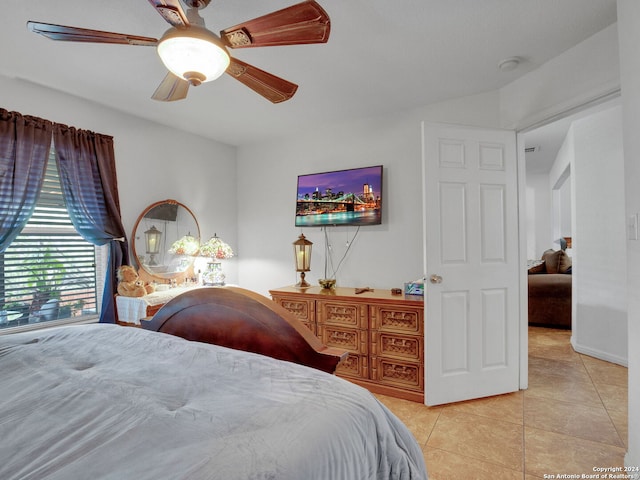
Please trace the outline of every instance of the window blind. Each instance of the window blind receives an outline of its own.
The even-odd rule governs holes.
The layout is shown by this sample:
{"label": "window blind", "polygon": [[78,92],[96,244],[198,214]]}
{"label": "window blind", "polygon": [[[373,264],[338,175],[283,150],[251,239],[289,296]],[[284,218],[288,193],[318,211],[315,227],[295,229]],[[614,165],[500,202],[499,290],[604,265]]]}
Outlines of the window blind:
{"label": "window blind", "polygon": [[24,229],[0,258],[0,310],[5,312],[0,319],[0,327],[12,326],[79,316],[97,313],[96,250],[94,245],[84,240],[76,231],[70,220],[64,201],[56,163],[55,154],[51,151],[42,188],[34,212]]}

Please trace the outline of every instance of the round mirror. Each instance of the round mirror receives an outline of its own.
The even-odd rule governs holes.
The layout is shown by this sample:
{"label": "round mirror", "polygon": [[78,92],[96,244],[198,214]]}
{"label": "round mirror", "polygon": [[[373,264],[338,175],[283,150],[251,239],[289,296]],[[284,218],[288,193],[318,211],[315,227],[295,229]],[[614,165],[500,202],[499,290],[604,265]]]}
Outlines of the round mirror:
{"label": "round mirror", "polygon": [[199,249],[200,233],[198,223],[192,212],[184,205],[174,200],[164,200],[153,204],[143,211],[139,217],[134,227],[132,239],[132,251],[139,268],[151,276],[166,279],[174,278],[185,273],[192,267],[195,255]]}

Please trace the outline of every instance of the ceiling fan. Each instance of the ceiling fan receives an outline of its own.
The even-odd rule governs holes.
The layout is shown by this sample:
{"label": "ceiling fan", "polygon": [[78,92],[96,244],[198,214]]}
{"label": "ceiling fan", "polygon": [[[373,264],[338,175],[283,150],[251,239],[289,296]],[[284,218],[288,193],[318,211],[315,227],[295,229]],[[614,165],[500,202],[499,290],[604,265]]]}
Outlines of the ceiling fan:
{"label": "ceiling fan", "polygon": [[273,103],[283,102],[291,98],[297,90],[297,85],[230,56],[227,49],[322,43],[327,43],[330,31],[330,21],[328,15],[316,1],[309,0],[245,22],[221,31],[219,36],[207,29],[198,11],[208,6],[211,0],[181,0],[188,8],[185,14],[179,0],[147,0],[171,26],[160,39],[30,21],[26,22],[29,30],[54,40],[65,41],[154,46],[169,72],[151,97],[157,101],[173,101],[186,98],[189,86],[196,86],[216,79],[225,72]]}

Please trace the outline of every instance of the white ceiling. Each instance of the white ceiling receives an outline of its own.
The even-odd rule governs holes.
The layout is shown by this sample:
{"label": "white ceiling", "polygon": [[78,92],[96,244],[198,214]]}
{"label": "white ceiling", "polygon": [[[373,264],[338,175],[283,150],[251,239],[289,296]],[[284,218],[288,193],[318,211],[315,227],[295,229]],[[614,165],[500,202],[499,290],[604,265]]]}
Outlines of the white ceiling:
{"label": "white ceiling", "polygon": [[567,117],[543,126],[531,132],[526,133],[524,137],[525,143],[525,148],[534,148],[535,151],[526,153],[526,170],[527,174],[548,174],[565,139],[572,121],[572,117]]}
{"label": "white ceiling", "polygon": [[594,114],[615,106],[620,105],[620,98],[618,97],[602,102],[604,103],[595,104],[535,129],[524,134],[524,148],[534,148],[536,151],[526,153],[526,170],[527,174],[547,174],[551,169],[559,151],[563,144],[569,130],[573,122],[580,119]]}
{"label": "white ceiling", "polygon": [[[239,145],[310,130],[327,123],[378,115],[499,88],[540,65],[616,21],[616,0],[318,0],[331,17],[331,35],[328,44],[247,49],[230,52],[238,58],[300,85],[292,100],[275,106],[227,75],[214,82],[190,89],[188,99],[168,104],[149,99],[166,72],[153,47],[88,44],[51,41],[27,31],[25,23],[31,20],[159,38],[168,26],[146,0],[112,0],[94,3],[84,0],[2,0],[3,14],[0,23],[0,74],[37,83],[232,145]],[[214,32],[298,2],[294,0],[214,0],[201,14],[208,28]],[[523,58],[519,68],[509,72],[500,72],[498,62],[513,55]]]}

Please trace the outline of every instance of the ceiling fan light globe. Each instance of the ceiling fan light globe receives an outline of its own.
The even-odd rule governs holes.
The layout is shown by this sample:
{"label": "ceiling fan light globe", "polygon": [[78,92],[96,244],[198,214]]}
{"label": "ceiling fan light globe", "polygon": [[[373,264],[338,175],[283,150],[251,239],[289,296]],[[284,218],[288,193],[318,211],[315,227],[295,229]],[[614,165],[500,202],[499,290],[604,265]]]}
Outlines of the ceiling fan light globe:
{"label": "ceiling fan light globe", "polygon": [[179,29],[175,28],[169,29],[161,39],[157,48],[159,56],[167,69],[177,76],[186,80],[195,85],[215,80],[225,72],[230,62],[230,58],[224,46],[217,36],[205,29],[197,26],[192,26],[187,29]]}

